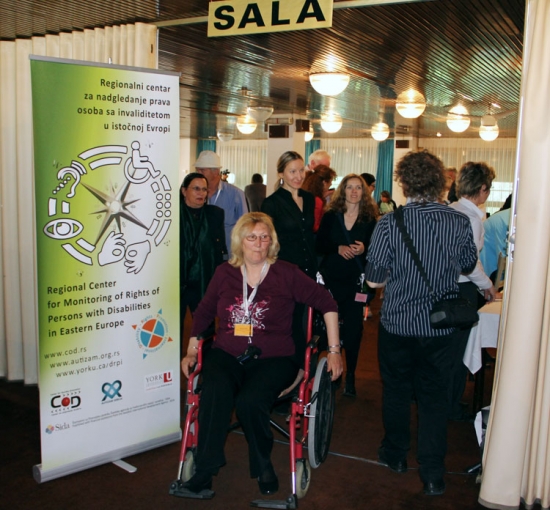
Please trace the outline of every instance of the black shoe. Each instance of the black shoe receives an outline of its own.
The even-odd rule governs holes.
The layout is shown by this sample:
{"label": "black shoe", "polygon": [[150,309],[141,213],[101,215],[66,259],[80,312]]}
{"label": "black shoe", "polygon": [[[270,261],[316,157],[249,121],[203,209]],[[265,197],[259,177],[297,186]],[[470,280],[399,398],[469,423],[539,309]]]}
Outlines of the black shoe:
{"label": "black shoe", "polygon": [[391,461],[387,458],[385,450],[382,446],[378,451],[378,456],[380,463],[384,464],[391,470],[397,473],[404,473],[408,471],[407,463],[406,459],[399,460],[395,461]]}
{"label": "black shoe", "polygon": [[196,472],[187,482],[183,483],[182,488],[194,493],[199,493],[205,490],[211,490],[212,486],[212,476],[210,473],[206,473]]}
{"label": "black shoe", "polygon": [[355,382],[355,378],[354,374],[347,373],[346,375],[345,382],[345,386],[343,394],[344,396],[348,396],[355,397],[356,395]]}
{"label": "black shoe", "polygon": [[443,479],[433,481],[425,482],[423,490],[424,494],[431,496],[435,496],[444,494],[446,487],[445,483]]}
{"label": "black shoe", "polygon": [[277,476],[271,463],[264,469],[262,474],[258,479],[258,485],[261,493],[265,495],[273,494],[277,492],[279,488],[279,484]]}

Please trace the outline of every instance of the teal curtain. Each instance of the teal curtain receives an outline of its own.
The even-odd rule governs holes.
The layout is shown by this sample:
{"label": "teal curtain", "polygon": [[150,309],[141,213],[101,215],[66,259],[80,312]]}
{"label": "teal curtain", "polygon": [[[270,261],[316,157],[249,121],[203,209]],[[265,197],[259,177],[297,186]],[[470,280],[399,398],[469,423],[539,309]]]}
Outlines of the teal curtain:
{"label": "teal curtain", "polygon": [[215,152],[216,152],[216,140],[199,139],[197,143],[197,157],[201,152],[205,150],[209,150]]}
{"label": "teal curtain", "polygon": [[312,153],[321,148],[321,143],[320,139],[313,139],[310,141],[305,143],[305,151],[306,153],[304,157],[305,157],[305,162],[307,163],[309,159],[309,157]]}
{"label": "teal curtain", "polygon": [[380,195],[381,191],[386,190],[392,195],[393,175],[394,139],[388,139],[378,143],[378,159],[376,177],[376,186],[374,194],[374,197],[377,202],[380,200]]}

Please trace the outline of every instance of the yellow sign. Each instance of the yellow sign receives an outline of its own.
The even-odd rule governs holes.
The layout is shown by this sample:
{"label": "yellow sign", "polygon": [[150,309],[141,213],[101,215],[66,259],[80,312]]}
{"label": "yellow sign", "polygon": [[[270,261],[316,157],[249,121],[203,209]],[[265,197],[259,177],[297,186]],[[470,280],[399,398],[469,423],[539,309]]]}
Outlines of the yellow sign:
{"label": "yellow sign", "polygon": [[332,27],[333,0],[228,0],[209,2],[208,29],[208,37],[214,37],[287,31]]}

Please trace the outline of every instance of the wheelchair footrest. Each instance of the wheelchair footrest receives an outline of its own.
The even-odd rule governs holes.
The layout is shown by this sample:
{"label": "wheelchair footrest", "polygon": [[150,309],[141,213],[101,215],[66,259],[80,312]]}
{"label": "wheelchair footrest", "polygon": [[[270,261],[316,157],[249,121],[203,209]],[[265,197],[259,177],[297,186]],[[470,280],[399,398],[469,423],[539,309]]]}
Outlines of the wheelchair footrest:
{"label": "wheelchair footrest", "polygon": [[263,508],[280,509],[297,509],[297,499],[295,495],[291,495],[285,500],[253,500],[250,504],[251,507]]}
{"label": "wheelchair footrest", "polygon": [[171,483],[169,491],[169,495],[172,495],[178,497],[193,499],[212,499],[216,493],[213,490],[206,489],[198,493],[193,492],[183,487],[183,483],[181,480],[177,480]]}

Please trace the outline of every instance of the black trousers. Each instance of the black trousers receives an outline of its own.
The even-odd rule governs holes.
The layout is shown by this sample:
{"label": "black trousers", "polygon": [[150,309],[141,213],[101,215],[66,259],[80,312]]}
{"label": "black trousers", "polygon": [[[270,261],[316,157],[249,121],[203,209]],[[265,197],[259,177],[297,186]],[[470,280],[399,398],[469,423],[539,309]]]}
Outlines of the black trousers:
{"label": "black trousers", "polygon": [[391,462],[405,459],[410,448],[411,400],[414,392],[417,401],[418,413],[418,450],[417,457],[420,477],[425,482],[441,479],[445,471],[444,461],[447,448],[447,399],[450,369],[452,365],[454,348],[457,338],[456,333],[438,337],[411,337],[395,335],[387,331],[380,324],[378,349],[380,368],[383,384],[383,421],[385,432],[382,444],[387,457]]}
{"label": "black trousers", "polygon": [[221,466],[225,464],[224,446],[234,407],[249,446],[250,477],[256,478],[261,474],[269,463],[273,444],[273,436],[269,422],[271,409],[280,392],[289,386],[295,379],[298,369],[297,365],[288,357],[280,357],[252,360],[242,365],[231,355],[220,349],[212,348],[205,356],[202,375],[202,387],[199,411],[199,429],[196,465],[198,471],[216,474]]}
{"label": "black trousers", "polygon": [[357,366],[358,359],[363,329],[363,311],[364,303],[355,301],[355,293],[346,299],[338,301],[339,318],[343,321],[340,330],[340,336],[343,346],[346,362],[346,372],[349,374],[354,374]]}

